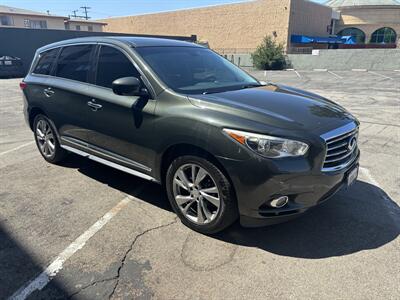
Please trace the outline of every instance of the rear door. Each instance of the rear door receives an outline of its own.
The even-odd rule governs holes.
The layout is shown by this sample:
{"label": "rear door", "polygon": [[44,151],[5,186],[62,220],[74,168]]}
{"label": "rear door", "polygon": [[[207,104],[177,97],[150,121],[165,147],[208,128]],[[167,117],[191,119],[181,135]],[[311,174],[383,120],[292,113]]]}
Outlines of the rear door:
{"label": "rear door", "polygon": [[53,71],[53,76],[49,77],[46,83],[46,88],[43,92],[47,95],[50,110],[49,113],[61,137],[61,143],[79,148],[87,146],[88,136],[87,132],[89,124],[88,119],[88,108],[87,103],[91,99],[88,93],[88,82],[92,72],[92,61],[96,45],[92,44],[77,44],[63,47],[58,55],[57,63]]}
{"label": "rear door", "polygon": [[129,57],[129,54],[120,49],[113,46],[101,45],[98,50],[98,54],[97,67],[94,85],[89,89],[92,96],[91,102],[95,103],[101,107],[98,109],[92,109],[89,114],[90,126],[90,130],[89,143],[97,150],[118,163],[138,170],[145,173],[150,173],[150,157],[154,156],[148,145],[153,133],[153,124],[155,105],[155,100],[143,97],[129,96],[120,96],[113,93],[112,88],[112,82],[118,78],[134,76],[140,79],[141,75],[136,68]]}
{"label": "rear door", "polygon": [[27,87],[24,91],[26,97],[29,101],[29,109],[34,107],[39,108],[47,114],[51,118],[49,119],[54,119],[55,116],[51,113],[52,111],[51,104],[52,106],[51,96],[48,92],[48,80],[51,73],[55,65],[57,56],[61,48],[56,48],[40,53],[37,58],[36,57],[37,62],[34,67],[31,74],[28,74],[24,80],[27,84]]}

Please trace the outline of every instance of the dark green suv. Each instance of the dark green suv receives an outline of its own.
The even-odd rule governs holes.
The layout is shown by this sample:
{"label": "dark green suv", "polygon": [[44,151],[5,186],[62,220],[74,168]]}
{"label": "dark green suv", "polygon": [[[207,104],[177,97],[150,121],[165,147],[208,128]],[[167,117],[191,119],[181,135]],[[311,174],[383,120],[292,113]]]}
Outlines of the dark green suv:
{"label": "dark green suv", "polygon": [[20,84],[24,94],[26,119],[33,132],[39,151],[48,162],[57,163],[63,160],[69,151],[140,177],[165,185],[171,205],[184,224],[202,233],[214,233],[227,227],[239,217],[243,226],[257,226],[278,223],[295,217],[331,196],[343,186],[351,184],[357,178],[359,155],[357,144],[359,122],[340,106],[320,96],[294,88],[260,82],[209,49],[193,44],[174,40],[132,37],[97,37],[70,40],[48,45],[38,50],[28,74]]}

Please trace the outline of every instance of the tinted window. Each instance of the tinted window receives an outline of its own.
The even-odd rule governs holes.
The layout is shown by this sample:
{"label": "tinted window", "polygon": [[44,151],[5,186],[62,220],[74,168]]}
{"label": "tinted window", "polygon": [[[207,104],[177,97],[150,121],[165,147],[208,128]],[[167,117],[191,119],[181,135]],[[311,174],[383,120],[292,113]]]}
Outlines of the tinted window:
{"label": "tinted window", "polygon": [[119,78],[132,76],[135,77],[140,78],[140,74],[133,65],[131,61],[121,52],[115,48],[106,46],[102,46],[100,50],[98,63],[97,72],[96,84],[104,87],[111,88],[113,81]]}
{"label": "tinted window", "polygon": [[187,94],[208,93],[214,93],[260,85],[256,80],[221,56],[208,49],[193,47],[141,47],[135,49],[166,84],[175,91]]}
{"label": "tinted window", "polygon": [[58,59],[57,65],[56,76],[70,79],[83,82],[87,82],[88,73],[90,69],[90,60],[91,52],[94,47],[93,45],[82,45],[78,46],[71,46],[63,48],[60,55]]}
{"label": "tinted window", "polygon": [[33,73],[38,74],[49,75],[51,71],[52,66],[55,61],[59,48],[55,49],[53,49],[40,54],[40,57],[38,63],[35,68],[33,72]]}

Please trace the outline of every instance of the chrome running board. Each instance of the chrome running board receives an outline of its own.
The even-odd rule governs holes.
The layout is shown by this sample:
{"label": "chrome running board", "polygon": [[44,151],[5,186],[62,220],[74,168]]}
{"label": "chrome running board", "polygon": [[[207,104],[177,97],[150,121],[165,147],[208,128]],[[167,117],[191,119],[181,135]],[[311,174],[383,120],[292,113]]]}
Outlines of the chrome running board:
{"label": "chrome running board", "polygon": [[68,146],[64,145],[60,145],[61,147],[62,148],[66,150],[74,153],[97,162],[113,168],[144,179],[158,183],[158,181],[154,178],[146,174],[140,172],[112,162],[99,157],[81,150]]}

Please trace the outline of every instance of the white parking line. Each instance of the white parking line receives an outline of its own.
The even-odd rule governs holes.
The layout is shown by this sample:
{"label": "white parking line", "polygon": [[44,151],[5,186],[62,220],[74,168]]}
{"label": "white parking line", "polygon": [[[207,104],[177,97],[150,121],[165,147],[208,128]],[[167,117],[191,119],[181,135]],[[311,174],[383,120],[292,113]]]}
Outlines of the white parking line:
{"label": "white parking line", "polygon": [[390,77],[382,74],[377,73],[373,71],[368,71],[368,72],[381,77],[391,80],[392,80],[394,79]]}
{"label": "white parking line", "polygon": [[293,70],[300,79],[301,77],[301,76],[298,71],[294,70]]}
{"label": "white parking line", "polygon": [[329,73],[334,76],[340,79],[343,79],[343,77],[333,72],[328,70],[328,74]]}
{"label": "white parking line", "polygon": [[390,216],[397,227],[400,229],[400,217],[399,219],[400,212],[400,208],[395,204],[393,202],[386,194],[380,184],[375,179],[370,172],[368,168],[360,167],[359,169],[369,182],[379,188],[378,192],[379,196],[381,196],[388,211]]}
{"label": "white parking line", "polygon": [[87,241],[92,237],[115,216],[131,201],[131,197],[127,197],[122,200],[102,217],[96,222],[85,232],[81,235],[56,257],[54,261],[39,275],[34,279],[22,287],[13,294],[9,299],[13,299],[20,300],[25,299],[33,292],[37,290],[42,290],[53,278],[63,267],[63,264],[73,255],[79,250],[84,247]]}
{"label": "white parking line", "polygon": [[5,151],[0,153],[0,156],[2,156],[11,152],[13,152],[20,149],[35,143],[35,141],[31,141],[31,142],[26,143],[19,146],[15,148]]}

